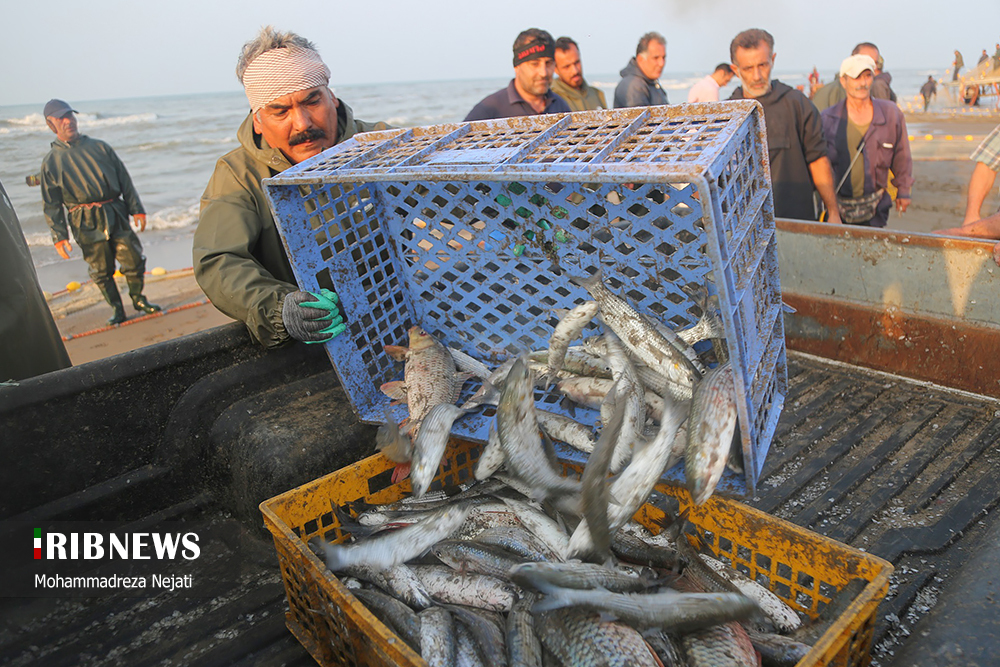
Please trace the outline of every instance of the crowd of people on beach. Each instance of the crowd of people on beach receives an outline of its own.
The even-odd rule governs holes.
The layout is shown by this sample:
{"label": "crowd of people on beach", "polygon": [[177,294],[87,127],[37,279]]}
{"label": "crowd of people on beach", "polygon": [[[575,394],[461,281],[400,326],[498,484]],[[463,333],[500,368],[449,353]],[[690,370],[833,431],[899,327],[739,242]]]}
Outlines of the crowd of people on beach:
{"label": "crowd of people on beach", "polygon": [[[253,338],[268,349],[295,341],[322,343],[345,331],[335,292],[312,293],[299,290],[260,182],[360,133],[390,128],[385,122],[363,122],[329,87],[331,73],[312,42],[299,35],[266,27],[241,49],[236,71],[249,103],[249,112],[236,133],[240,146],[220,158],[203,195],[193,246],[193,268],[200,287],[219,310],[246,325]],[[776,42],[766,30],[748,29],[732,38],[729,58],[691,88],[688,103],[715,102],[734,75],[741,83],[728,98],[759,101],[766,125],[775,217],[885,227],[893,206],[902,215],[909,205],[914,176],[906,126],[877,46],[862,41],[843,62],[834,81],[821,87],[816,70],[810,77],[810,96],[772,77]],[[46,123],[56,136],[40,174],[45,213],[58,253],[68,259],[72,234],[113,313],[109,325],[126,319],[113,275],[116,260],[123,267],[134,309],[145,314],[160,310],[142,295],[145,257],[128,219],[142,232],[146,214],[126,168],[109,144],[79,134],[72,106],[55,98],[45,106]],[[469,121],[610,108],[603,92],[585,82],[579,45],[570,37],[555,39],[545,30],[533,28],[520,32],[513,44],[513,77],[507,86],[481,100],[464,118]],[[612,100],[613,109],[670,104],[659,79],[666,62],[666,38],[654,31],[640,37],[634,54],[623,69]],[[965,222],[950,233],[975,236],[1000,235],[1000,215],[979,221],[979,211],[1000,166],[1000,128],[996,129],[973,157],[977,162]],[[68,365],[61,342],[48,353],[40,351],[40,340],[50,340],[55,328],[42,298],[30,306],[39,321],[39,350],[8,350],[37,361],[29,376]],[[11,207],[1,209],[7,228],[18,229]],[[30,266],[30,254],[17,260]]]}

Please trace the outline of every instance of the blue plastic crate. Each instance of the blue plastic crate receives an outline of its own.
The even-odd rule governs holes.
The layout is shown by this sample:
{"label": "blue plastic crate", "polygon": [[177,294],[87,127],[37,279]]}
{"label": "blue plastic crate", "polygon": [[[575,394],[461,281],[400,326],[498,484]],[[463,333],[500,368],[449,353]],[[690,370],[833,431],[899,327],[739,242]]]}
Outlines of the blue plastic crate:
{"label": "blue plastic crate", "polygon": [[[348,331],[325,346],[360,420],[381,424],[388,401],[378,386],[402,375],[402,366],[383,353],[385,344],[406,345],[406,329],[417,323],[444,342],[492,365],[527,349],[544,347],[557,320],[551,309],[570,307],[590,297],[567,279],[601,267],[609,285],[635,307],[680,328],[696,323],[701,311],[682,288],[710,284],[720,303],[735,375],[747,478],[727,474],[722,487],[738,492],[752,491],[763,465],[788,386],[768,159],[760,106],[754,100],[504,119],[362,134],[263,182],[296,277],[303,290],[333,289],[341,296]],[[453,434],[484,442],[492,412],[459,420]],[[538,392],[539,405],[559,413],[561,396]],[[577,408],[574,418],[592,423],[597,413]]]}

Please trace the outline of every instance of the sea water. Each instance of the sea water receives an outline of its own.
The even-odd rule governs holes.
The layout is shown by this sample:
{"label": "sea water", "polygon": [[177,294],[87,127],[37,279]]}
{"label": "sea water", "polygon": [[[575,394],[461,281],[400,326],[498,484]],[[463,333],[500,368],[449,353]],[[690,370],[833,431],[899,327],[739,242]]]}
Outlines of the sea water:
{"label": "sea water", "polygon": [[[249,112],[243,92],[226,93],[88,101],[67,100],[78,112],[79,132],[110,143],[127,167],[148,214],[147,230],[140,234],[149,269],[159,265],[169,270],[191,266],[190,246],[198,216],[199,200],[220,156],[238,147],[236,130]],[[27,186],[24,177],[36,174],[54,136],[45,124],[40,103],[34,105],[0,106],[0,180],[14,204],[44,289],[53,290],[65,285],[66,273],[46,271],[62,261],[55,252],[43,213],[40,188]],[[336,95],[352,107],[356,118],[372,121],[381,120],[402,128],[460,121],[480,99],[505,86],[510,79],[483,79],[479,80],[336,86]],[[894,72],[893,87],[901,98],[912,99],[928,75],[943,76],[945,71],[914,70]],[[705,73],[669,73],[660,78],[672,104],[685,101],[688,89]],[[610,104],[618,77],[614,75],[587,76],[589,83],[603,90]],[[776,76],[790,86],[807,84],[807,73],[780,73]],[[73,278],[82,281],[87,278],[84,264],[77,262]],[[724,100],[737,85],[735,80],[721,92]]]}

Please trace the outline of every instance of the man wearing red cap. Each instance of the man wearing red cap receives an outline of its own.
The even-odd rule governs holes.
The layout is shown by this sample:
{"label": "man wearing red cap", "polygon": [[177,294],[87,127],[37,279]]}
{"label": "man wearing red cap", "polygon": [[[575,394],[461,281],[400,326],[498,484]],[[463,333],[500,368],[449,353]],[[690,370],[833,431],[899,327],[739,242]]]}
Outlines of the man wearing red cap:
{"label": "man wearing red cap", "polygon": [[467,121],[570,112],[570,108],[565,101],[550,90],[555,69],[554,42],[548,31],[532,28],[520,33],[513,44],[513,61],[515,76],[507,87],[488,96],[478,103],[466,117]]}
{"label": "man wearing red cap", "polygon": [[116,259],[126,280],[133,305],[138,312],[153,313],[161,310],[159,306],[149,303],[143,294],[145,262],[140,241],[129,225],[129,214],[141,232],[146,228],[146,214],[126,168],[109,144],[79,133],[74,111],[65,101],[53,99],[46,104],[43,112],[48,126],[57,137],[43,161],[40,178],[45,217],[51,230],[56,250],[63,259],[68,259],[71,248],[68,235],[71,230],[88,264],[89,275],[114,311],[107,324],[115,325],[127,320],[114,276]]}

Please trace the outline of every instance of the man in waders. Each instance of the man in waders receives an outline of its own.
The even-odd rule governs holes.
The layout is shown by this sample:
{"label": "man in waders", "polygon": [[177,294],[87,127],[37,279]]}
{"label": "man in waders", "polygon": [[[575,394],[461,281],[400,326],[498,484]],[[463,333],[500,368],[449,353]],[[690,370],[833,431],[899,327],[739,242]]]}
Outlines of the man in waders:
{"label": "man in waders", "polygon": [[41,186],[45,217],[52,232],[55,248],[63,259],[68,259],[72,248],[69,241],[70,228],[89,266],[89,274],[114,312],[107,324],[116,325],[127,319],[114,276],[116,258],[127,281],[131,300],[136,310],[146,314],[161,311],[160,306],[149,303],[143,293],[145,262],[140,241],[129,225],[129,215],[142,232],[146,227],[146,214],[126,168],[109,144],[79,133],[74,111],[65,101],[52,99],[43,107],[46,124],[57,136],[42,164]]}

